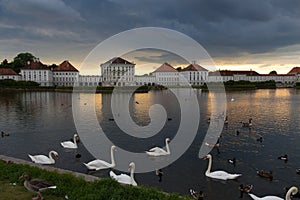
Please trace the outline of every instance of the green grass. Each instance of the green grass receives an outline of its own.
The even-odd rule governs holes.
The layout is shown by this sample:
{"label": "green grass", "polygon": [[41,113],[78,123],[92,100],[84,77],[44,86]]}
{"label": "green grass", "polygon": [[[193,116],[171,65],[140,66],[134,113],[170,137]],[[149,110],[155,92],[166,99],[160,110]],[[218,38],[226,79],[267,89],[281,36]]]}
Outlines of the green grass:
{"label": "green grass", "polygon": [[[24,180],[18,180],[18,178],[24,171],[30,174],[32,178],[39,178],[48,180],[57,186],[57,189],[48,190],[43,192],[43,196],[48,200],[58,200],[65,199],[66,194],[70,199],[83,200],[127,200],[175,200],[179,199],[184,200],[190,198],[180,196],[177,194],[167,194],[157,190],[157,189],[144,186],[135,187],[127,185],[121,185],[115,181],[110,179],[103,179],[92,182],[87,182],[82,178],[76,177],[70,173],[60,174],[56,171],[52,172],[33,167],[26,165],[17,164],[0,161],[0,200],[3,199],[30,199],[37,195],[34,193],[26,190],[23,186]],[[12,184],[16,182],[16,186]]]}

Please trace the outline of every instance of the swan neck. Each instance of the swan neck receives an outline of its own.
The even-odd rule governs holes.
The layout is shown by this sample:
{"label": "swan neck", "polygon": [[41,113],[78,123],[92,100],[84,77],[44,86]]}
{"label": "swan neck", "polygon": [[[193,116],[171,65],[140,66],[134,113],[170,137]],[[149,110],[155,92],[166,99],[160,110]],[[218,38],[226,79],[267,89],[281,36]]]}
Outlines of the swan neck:
{"label": "swan neck", "polygon": [[208,167],[206,171],[206,174],[210,173],[212,165],[212,158],[210,155],[208,158],[209,163],[208,161]]}
{"label": "swan neck", "polygon": [[134,183],[135,182],[134,177],[135,166],[133,165],[132,164],[130,172],[131,182]]}
{"label": "swan neck", "polygon": [[49,158],[52,162],[54,160],[52,156],[52,154],[54,154],[53,150],[52,152],[51,150],[49,153]]}
{"label": "swan neck", "polygon": [[73,141],[76,146],[77,145],[76,136],[74,134]]}
{"label": "swan neck", "polygon": [[114,151],[114,150],[115,149],[111,148],[111,160],[112,166],[115,166]]}
{"label": "swan neck", "polygon": [[170,150],[169,145],[167,139],[166,141],[166,145],[167,153],[170,154]]}
{"label": "swan neck", "polygon": [[296,194],[298,191],[298,189],[294,187],[293,187],[291,188],[290,188],[286,194],[285,200],[291,200],[291,196],[292,194]]}

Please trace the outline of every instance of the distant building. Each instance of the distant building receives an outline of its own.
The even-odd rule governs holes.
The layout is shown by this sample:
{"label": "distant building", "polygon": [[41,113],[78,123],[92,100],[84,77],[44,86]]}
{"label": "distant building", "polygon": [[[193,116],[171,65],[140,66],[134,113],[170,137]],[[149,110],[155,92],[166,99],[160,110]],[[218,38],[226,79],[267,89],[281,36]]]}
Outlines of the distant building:
{"label": "distant building", "polygon": [[79,81],[79,71],[68,61],[63,61],[60,65],[56,67],[52,70],[53,74],[53,82],[55,86],[72,86]]}
{"label": "distant building", "polygon": [[15,71],[9,68],[0,68],[0,80],[7,79],[12,79],[17,81],[21,80],[21,75],[17,74]]}
{"label": "distant building", "polygon": [[119,57],[116,57],[100,65],[101,69],[102,79],[102,85],[105,86],[131,86],[136,85],[135,82],[135,64],[128,61],[124,59]]}
{"label": "distant building", "polygon": [[155,78],[155,83],[158,85],[171,86],[175,86],[179,85],[179,73],[174,67],[167,63],[164,63],[153,72],[152,73],[152,74]]}
{"label": "distant building", "polygon": [[295,67],[288,72],[289,75],[293,75],[296,76],[296,81],[299,82],[300,82],[300,67]]}
{"label": "distant building", "polygon": [[292,74],[260,74],[255,71],[251,70],[247,71],[243,71],[225,70],[219,70],[221,71],[209,72],[208,81],[209,82],[222,82],[220,81],[226,82],[231,80],[234,81],[241,81],[241,80],[253,82],[258,82],[274,80],[277,83],[281,83],[287,85],[292,85],[294,84],[296,80],[296,76]]}
{"label": "distant building", "polygon": [[208,70],[195,63],[191,64],[179,71],[179,74],[184,76],[185,79],[192,85],[202,85],[206,82],[208,81]]}
{"label": "distant building", "polygon": [[79,86],[97,86],[101,85],[102,79],[103,78],[99,75],[79,75]]}
{"label": "distant building", "polygon": [[153,86],[156,84],[156,77],[151,74],[147,75],[149,74],[147,74],[140,76],[136,75],[135,78],[136,85],[140,86],[144,85]]}
{"label": "distant building", "polygon": [[40,59],[34,59],[34,60],[30,62],[25,66],[20,69],[21,71],[22,80],[28,81],[32,81],[36,82],[40,84],[40,86],[53,86],[53,75],[51,70],[45,65],[38,60]]}

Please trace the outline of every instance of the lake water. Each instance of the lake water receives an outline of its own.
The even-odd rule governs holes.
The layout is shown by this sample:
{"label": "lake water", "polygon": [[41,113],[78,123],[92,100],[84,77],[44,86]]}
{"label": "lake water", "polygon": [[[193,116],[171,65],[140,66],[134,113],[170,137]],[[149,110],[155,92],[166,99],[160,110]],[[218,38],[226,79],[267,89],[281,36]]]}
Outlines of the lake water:
{"label": "lake water", "polygon": [[[213,107],[211,100],[215,94],[197,91],[200,109],[199,129],[195,138],[185,153],[173,163],[163,168],[163,175],[161,183],[155,172],[141,173],[136,173],[135,178],[139,185],[147,185],[156,187],[167,192],[176,192],[187,195],[190,188],[204,191],[206,199],[216,200],[223,199],[239,199],[238,187],[241,183],[254,185],[253,192],[259,196],[272,194],[284,197],[284,188],[293,185],[300,187],[300,175],[296,174],[295,170],[300,167],[300,147],[299,143],[300,137],[300,91],[292,89],[279,89],[275,90],[263,90],[227,92],[227,107],[228,125],[223,128],[219,155],[215,148],[210,152],[213,156],[213,163],[212,170],[222,169],[234,173],[239,173],[243,175],[236,181],[218,181],[206,178],[204,174],[207,167],[207,161],[198,157],[199,150],[209,125],[206,120],[211,114]],[[84,173],[88,173],[83,163],[94,159],[81,141],[78,150],[67,150],[60,147],[60,142],[71,138],[76,131],[72,113],[72,93],[40,92],[0,92],[0,130],[10,133],[9,137],[0,138],[0,154],[6,155],[29,160],[27,154],[47,154],[51,150],[56,150],[59,154],[59,159],[55,162],[56,167],[68,169]],[[117,126],[115,121],[108,120],[112,117],[110,106],[111,94],[96,94],[94,99],[93,94],[78,94],[78,104],[83,109],[95,100],[96,104],[95,108],[99,123],[108,138],[118,146],[134,152],[142,152],[154,146],[164,146],[164,141],[166,137],[174,138],[181,122],[179,103],[171,91],[165,90],[133,95],[129,105],[130,114],[135,123],[141,126],[146,126],[150,123],[149,112],[150,105],[159,104],[165,107],[167,116],[173,120],[166,120],[165,124],[156,136],[137,139],[132,136],[124,135],[123,131]],[[255,174],[257,169],[272,171],[274,175],[274,180],[270,181],[259,177]],[[250,117],[254,119],[252,129],[241,127],[240,121],[247,121]],[[94,176],[107,177],[109,170],[91,172]],[[287,163],[276,158],[286,153],[290,158]],[[108,149],[107,152],[100,152],[105,160],[110,160],[110,154]],[[237,161],[236,166],[229,164],[226,160],[235,157]],[[264,137],[262,143],[255,140],[260,137]],[[171,142],[171,153],[176,148]],[[81,158],[74,158],[77,153],[81,154]],[[118,150],[115,157],[118,164]],[[239,135],[235,134],[237,130],[241,131]],[[250,199],[246,194],[243,199]],[[137,169],[140,163],[135,163]],[[232,97],[235,101],[229,101]],[[122,99],[122,93],[119,98]]]}

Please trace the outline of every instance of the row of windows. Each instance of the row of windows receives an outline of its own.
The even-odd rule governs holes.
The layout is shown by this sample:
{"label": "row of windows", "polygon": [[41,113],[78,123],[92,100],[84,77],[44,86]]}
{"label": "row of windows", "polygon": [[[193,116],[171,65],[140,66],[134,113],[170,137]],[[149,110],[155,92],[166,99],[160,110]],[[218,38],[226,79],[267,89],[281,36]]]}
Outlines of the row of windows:
{"label": "row of windows", "polygon": [[27,75],[31,75],[29,74],[38,75],[36,74],[40,75],[44,74],[45,76],[47,73],[47,71],[23,71],[24,73],[22,74]]}
{"label": "row of windows", "polygon": [[73,82],[77,80],[76,78],[72,77],[54,77],[53,80],[56,81],[69,81]]}
{"label": "row of windows", "polygon": [[78,75],[78,73],[76,72],[54,72],[54,75]]}

